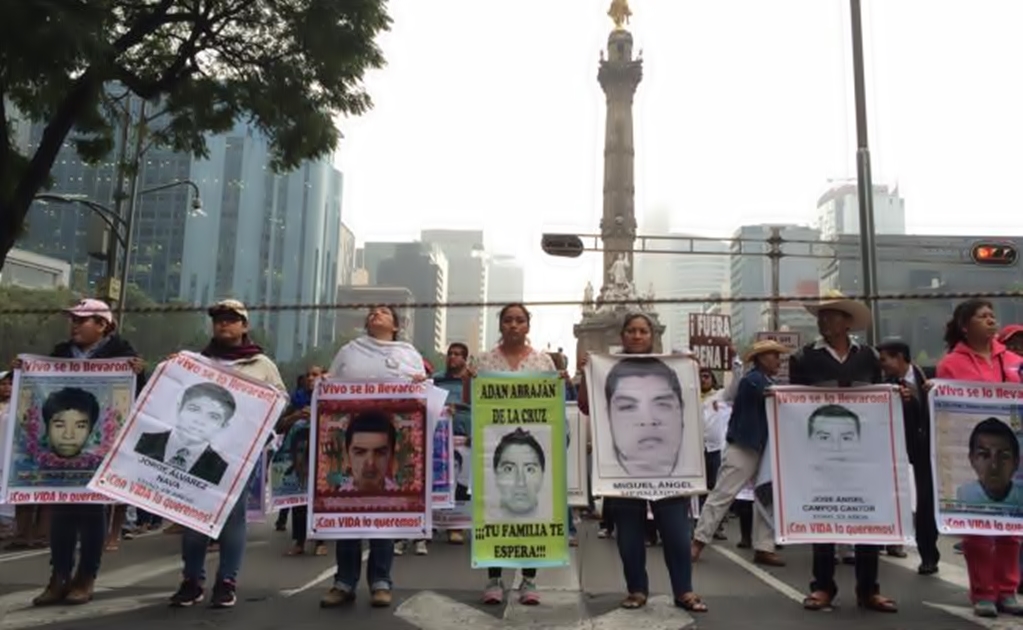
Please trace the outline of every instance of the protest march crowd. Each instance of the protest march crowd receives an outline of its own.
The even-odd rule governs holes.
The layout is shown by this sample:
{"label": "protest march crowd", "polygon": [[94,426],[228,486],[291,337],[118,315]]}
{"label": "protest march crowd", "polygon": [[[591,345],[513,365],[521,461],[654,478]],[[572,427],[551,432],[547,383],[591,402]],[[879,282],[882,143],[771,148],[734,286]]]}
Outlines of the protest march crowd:
{"label": "protest march crowd", "polygon": [[804,306],[818,322],[819,338],[796,349],[774,340],[759,340],[725,373],[702,366],[692,351],[655,352],[655,324],[642,312],[624,316],[616,353],[580,356],[576,375],[528,342],[531,314],[523,304],[508,304],[499,312],[500,342],[489,352],[471,358],[466,344],[451,343],[443,370],[437,372],[412,345],[400,340],[397,313],[389,306],[374,307],[366,316],[364,334],[339,349],[330,367],[312,366],[290,394],[275,364],[249,336],[247,307],[229,298],[208,309],[213,335],[199,354],[183,350],[150,367],[119,332],[108,304],[88,298],[67,309],[71,334],[46,357],[21,355],[0,379],[0,515],[13,519],[12,548],[49,547],[52,576],[32,605],[87,604],[92,598],[104,551],[115,551],[129,507],[142,527],[156,528],[166,519],[181,538],[182,579],[169,604],[188,607],[207,599],[206,555],[220,550],[208,602],[219,609],[236,605],[236,581],[246,548],[247,525],[276,512],[276,529],[284,531],[291,517],[292,555],[326,555],[333,541],[337,573],[320,602],[326,609],[354,602],[362,572],[364,542],[368,544],[366,579],[373,607],[391,605],[393,556],[412,551],[422,556],[437,530],[452,544],[471,543],[471,567],[484,569],[483,602],[498,605],[508,597],[504,569],[522,569],[514,596],[523,605],[538,605],[537,571],[569,564],[578,513],[599,511],[601,537],[617,541],[626,593],[620,607],[635,610],[648,604],[647,545],[661,544],[676,607],[699,614],[709,610],[694,586],[694,569],[707,546],[724,539],[720,527],[730,512],[740,519],[741,547],[761,566],[785,566],[784,547],[812,544],[811,584],[802,604],[807,611],[829,610],[837,597],[836,565],[855,565],[855,601],[864,610],[895,614],[898,604],[884,595],[877,577],[880,553],[905,557],[906,544],[919,548],[921,576],[939,572],[938,536],[956,536],[968,570],[970,599],[976,616],[1022,615],[1020,565],[1023,530],[1023,473],[1020,469],[1023,325],[999,330],[991,302],[975,298],[957,305],[944,331],[947,353],[931,374],[911,362],[911,349],[897,338],[866,346],[853,334],[870,326],[870,310],[860,302],[835,295]]}

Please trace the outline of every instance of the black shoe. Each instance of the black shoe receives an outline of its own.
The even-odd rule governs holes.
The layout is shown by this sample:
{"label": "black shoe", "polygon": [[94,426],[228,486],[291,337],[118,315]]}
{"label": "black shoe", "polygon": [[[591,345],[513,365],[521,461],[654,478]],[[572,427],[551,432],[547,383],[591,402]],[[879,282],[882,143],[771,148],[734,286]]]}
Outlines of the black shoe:
{"label": "black shoe", "polygon": [[170,605],[173,607],[189,607],[195,604],[202,602],[204,598],[204,590],[201,584],[193,580],[186,580],[181,583],[178,590],[170,599]]}
{"label": "black shoe", "polygon": [[920,563],[917,570],[918,574],[924,576],[937,574],[939,570],[938,562],[933,562],[928,561]]}
{"label": "black shoe", "polygon": [[235,583],[227,581],[222,581],[214,585],[211,598],[211,606],[215,608],[226,608],[233,607],[237,600],[235,592]]}

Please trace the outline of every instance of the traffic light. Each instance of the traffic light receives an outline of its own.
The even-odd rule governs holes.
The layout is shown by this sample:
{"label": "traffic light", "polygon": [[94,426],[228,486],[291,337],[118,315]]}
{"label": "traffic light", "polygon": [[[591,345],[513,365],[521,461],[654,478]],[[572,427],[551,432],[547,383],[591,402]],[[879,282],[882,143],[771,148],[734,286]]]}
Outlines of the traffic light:
{"label": "traffic light", "polygon": [[975,264],[989,266],[1011,266],[1016,264],[1019,258],[1017,249],[1015,245],[1006,243],[988,242],[980,242],[974,244],[971,249],[971,257]]}

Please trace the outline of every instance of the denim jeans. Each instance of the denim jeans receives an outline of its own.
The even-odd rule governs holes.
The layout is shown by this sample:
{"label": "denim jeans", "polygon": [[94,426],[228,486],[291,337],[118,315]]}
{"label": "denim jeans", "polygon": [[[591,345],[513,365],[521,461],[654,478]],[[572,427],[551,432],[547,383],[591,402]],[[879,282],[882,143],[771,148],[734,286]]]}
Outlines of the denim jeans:
{"label": "denim jeans", "polygon": [[307,523],[308,507],[305,505],[295,507],[291,509],[292,527],[292,538],[296,546],[304,546],[307,540]]}
{"label": "denim jeans", "polygon": [[[693,590],[690,538],[689,497],[655,500],[651,506],[655,525],[661,537],[665,562],[668,571],[673,593],[676,599]],[[605,498],[605,506],[610,505],[617,533],[617,543],[624,571],[628,593],[649,594],[649,583],[646,569],[647,501],[639,499]]]}
{"label": "denim jeans", "polygon": [[87,504],[56,504],[48,507],[52,510],[50,533],[51,566],[55,575],[70,579],[75,567],[75,551],[80,542],[80,554],[77,572],[84,577],[95,578],[99,570],[107,533],[107,506]]}
{"label": "denim jeans", "polygon": [[[220,547],[216,577],[217,582],[235,582],[240,569],[246,545],[246,536],[247,535],[245,501],[243,497],[235,504],[230,513],[218,539]],[[205,561],[209,544],[211,539],[207,536],[186,527],[182,535],[182,559],[184,564],[183,577],[187,580],[193,580],[201,583],[205,581]]]}
{"label": "denim jeans", "polygon": [[[337,569],[335,576],[335,587],[345,591],[353,592],[356,588],[361,574],[362,558],[362,540],[337,540],[335,554]],[[391,571],[394,555],[394,539],[370,539],[369,544],[369,552],[367,570],[367,579],[371,591],[392,589]]]}

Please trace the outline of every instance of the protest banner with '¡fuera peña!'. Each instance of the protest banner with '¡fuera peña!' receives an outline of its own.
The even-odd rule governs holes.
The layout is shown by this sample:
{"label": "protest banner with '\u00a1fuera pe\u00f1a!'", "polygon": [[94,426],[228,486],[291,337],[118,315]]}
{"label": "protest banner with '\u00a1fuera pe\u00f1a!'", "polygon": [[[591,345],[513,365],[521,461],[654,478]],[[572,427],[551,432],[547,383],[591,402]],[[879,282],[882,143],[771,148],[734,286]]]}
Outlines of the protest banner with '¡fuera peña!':
{"label": "protest banner with '\u00a1fuera pe\u00f1a!'", "polygon": [[342,539],[417,539],[429,537],[432,526],[432,459],[433,441],[431,432],[447,398],[447,393],[427,382],[420,383],[385,381],[352,382],[329,378],[319,380],[313,396],[309,454],[311,465],[308,504],[308,536],[317,540]]}
{"label": "protest banner with '\u00a1fuera pe\u00f1a!'", "polygon": [[182,352],[158,365],[152,377],[141,393],[113,447],[89,484],[89,488],[102,493],[118,502],[128,503],[213,538],[217,538],[232,509],[243,498],[275,424],[288,401],[284,392],[198,354]]}
{"label": "protest banner with '\u00a1fuera pe\u00f1a!'", "polygon": [[889,384],[854,388],[820,388],[797,386],[778,386],[767,402],[769,438],[768,444],[773,490],[773,523],[778,544],[831,543],[891,545],[913,544],[915,538],[912,514],[910,473],[903,426],[902,401],[897,389]]}
{"label": "protest banner with '\u00a1fuera pe\u00f1a!'", "polygon": [[689,317],[689,341],[690,347],[701,367],[718,371],[730,371],[733,358],[732,342],[730,328],[730,315],[691,313]]}
{"label": "protest banner with '\u00a1fuera pe\u00f1a!'", "polygon": [[21,368],[14,373],[13,390],[0,442],[0,503],[19,504],[86,503],[111,503],[110,497],[88,488],[88,483],[112,447],[135,399],[136,375],[128,359],[71,359],[20,355]]}
{"label": "protest banner with '\u00a1fuera pe\u00f1a!'", "polygon": [[1020,455],[1023,439],[1021,408],[1023,404],[1023,385],[1008,383],[970,382],[934,379],[929,394],[931,426],[931,448],[934,479],[936,516],[939,532],[952,535],[1019,536],[1023,533],[1023,468]]}
{"label": "protest banner with '\u00a1fuera pe\u00f1a!'", "polygon": [[472,566],[526,568],[564,566],[569,563],[566,460],[565,382],[555,373],[482,373],[472,380],[472,413],[473,479],[472,508],[473,519]]}

